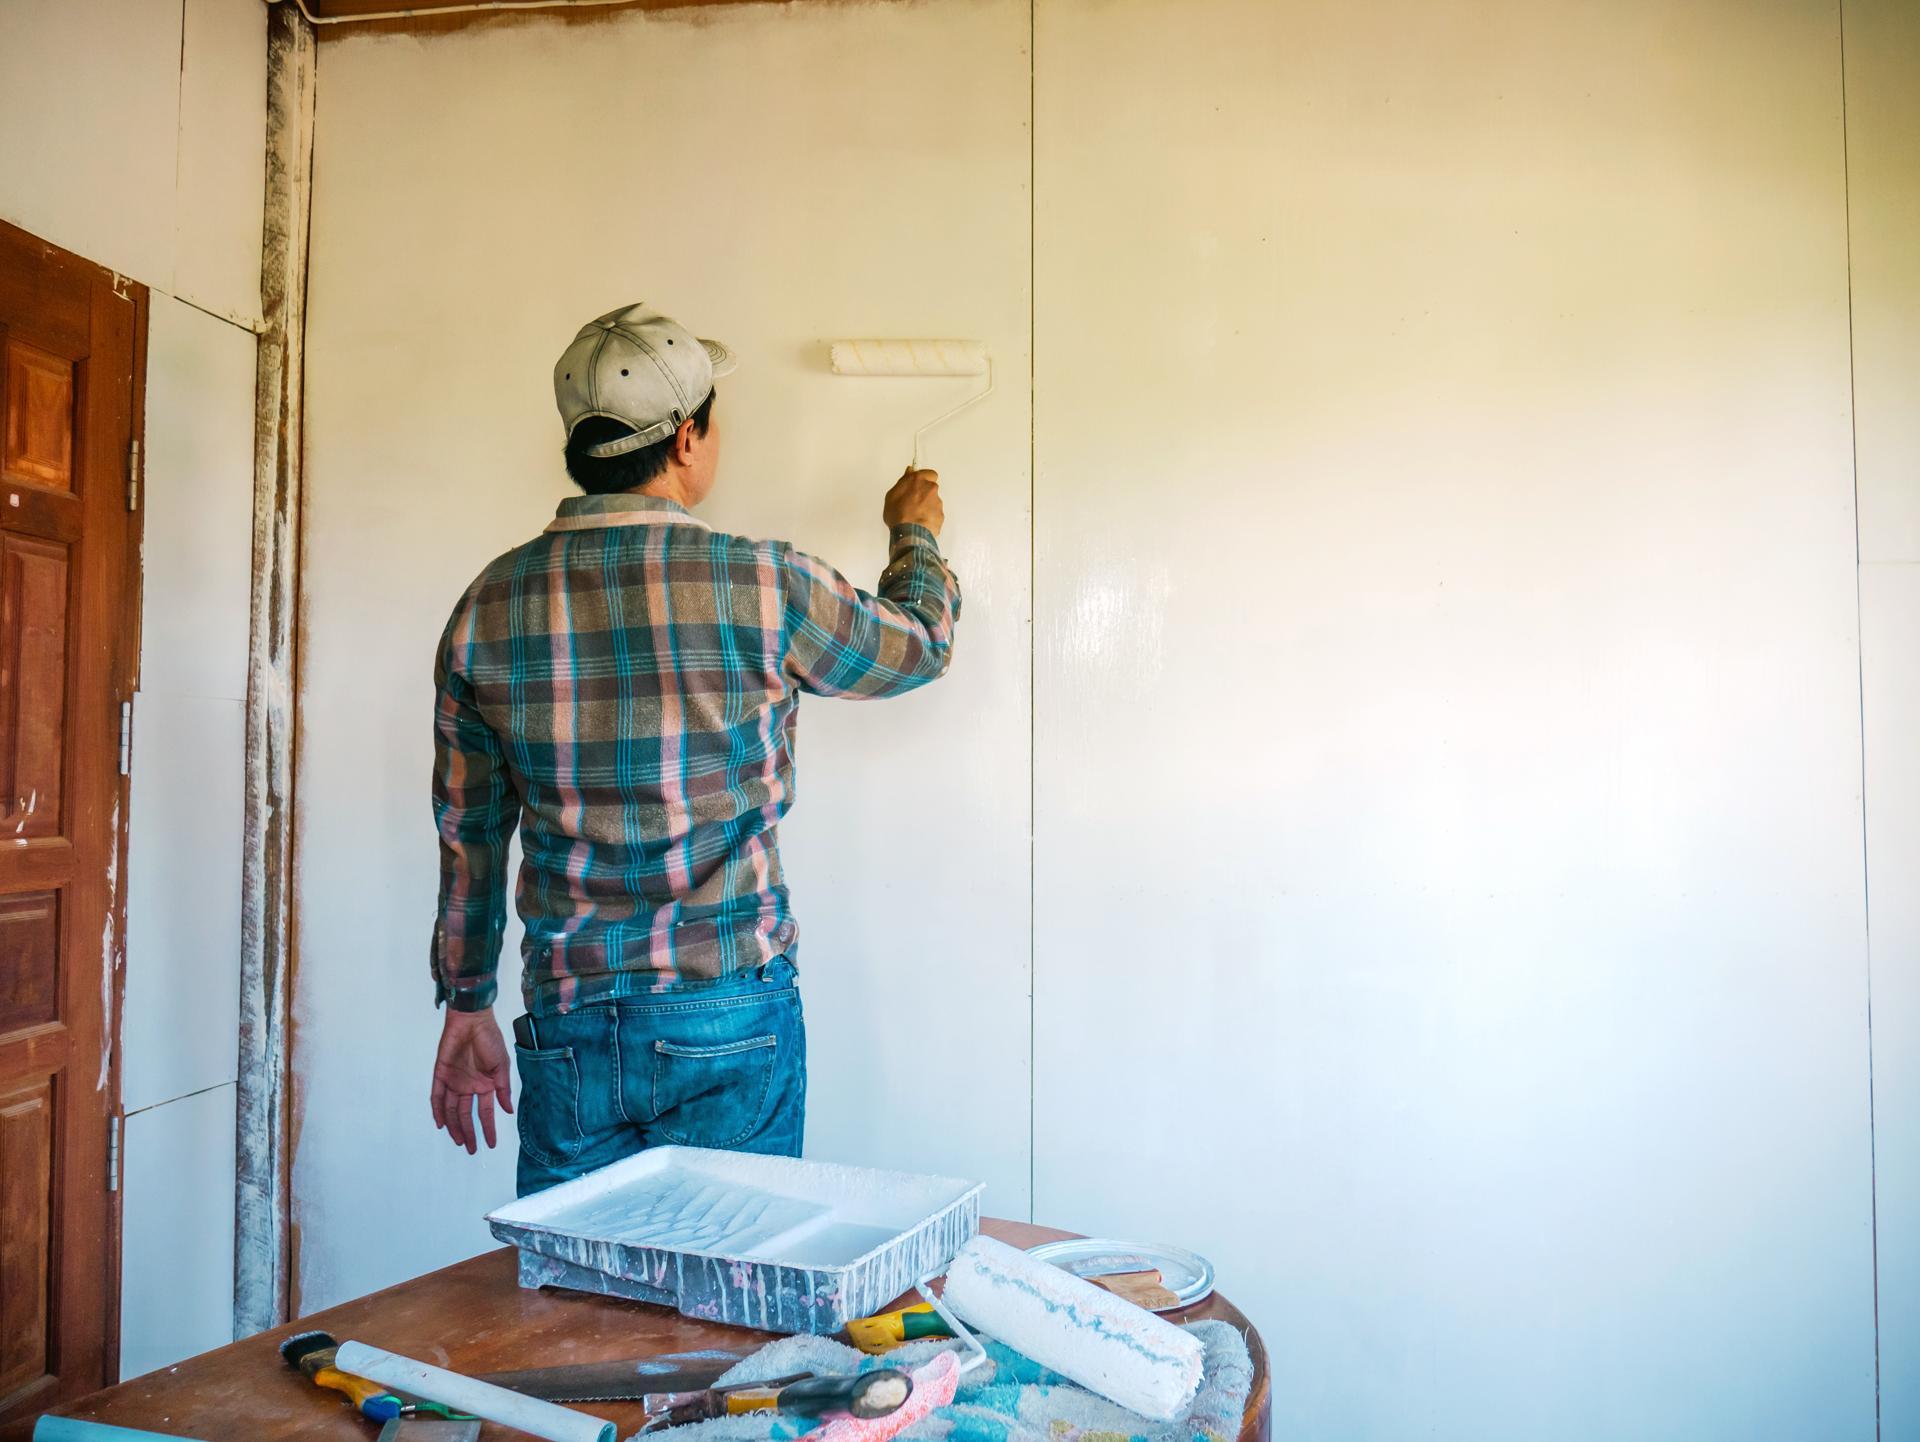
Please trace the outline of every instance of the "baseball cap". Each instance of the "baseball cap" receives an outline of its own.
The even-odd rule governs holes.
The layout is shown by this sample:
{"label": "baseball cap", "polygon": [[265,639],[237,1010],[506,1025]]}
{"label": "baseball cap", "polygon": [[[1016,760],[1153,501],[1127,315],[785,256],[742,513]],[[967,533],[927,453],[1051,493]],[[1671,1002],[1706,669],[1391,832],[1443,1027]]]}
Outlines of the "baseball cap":
{"label": "baseball cap", "polygon": [[685,327],[640,302],[605,314],[583,326],[554,367],[555,398],[569,436],[582,418],[604,415],[632,427],[634,434],[587,447],[587,454],[602,458],[629,453],[664,440],[704,403],[712,391],[714,380],[731,372],[736,364],[732,351],[718,342],[696,338]]}

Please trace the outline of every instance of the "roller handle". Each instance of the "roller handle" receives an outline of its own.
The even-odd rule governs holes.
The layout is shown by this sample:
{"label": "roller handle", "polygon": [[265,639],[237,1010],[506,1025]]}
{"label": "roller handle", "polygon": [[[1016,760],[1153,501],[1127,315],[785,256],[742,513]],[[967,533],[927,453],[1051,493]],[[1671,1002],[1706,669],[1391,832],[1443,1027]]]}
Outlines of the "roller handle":
{"label": "roller handle", "polygon": [[846,1329],[852,1345],[871,1355],[880,1355],[907,1341],[929,1338],[951,1337],[953,1333],[929,1304],[921,1303],[910,1307],[849,1322]]}

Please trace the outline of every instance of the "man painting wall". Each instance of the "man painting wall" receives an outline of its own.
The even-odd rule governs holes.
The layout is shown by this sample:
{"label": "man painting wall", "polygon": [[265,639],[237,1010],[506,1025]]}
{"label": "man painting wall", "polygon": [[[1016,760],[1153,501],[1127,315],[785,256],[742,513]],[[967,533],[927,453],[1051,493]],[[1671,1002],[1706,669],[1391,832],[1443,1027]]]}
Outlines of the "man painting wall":
{"label": "man painting wall", "polygon": [[523,1196],[660,1142],[799,1155],[807,1073],[793,921],[776,835],[794,796],[794,724],[800,693],[863,698],[901,695],[945,673],[962,600],[937,544],[944,515],[935,472],[909,469],[884,496],[891,556],[873,596],[791,545],[715,533],[692,514],[713,488],[721,449],[713,383],[733,368],[728,350],[637,304],[585,325],[554,368],[556,398],[567,430],[566,468],[585,494],[565,500],[545,533],[488,564],[454,608],[437,655],[434,795],[442,875],[430,964],[445,1017],[430,1093],[434,1121],[471,1153],[496,1141],[494,1106],[513,1111],[505,1042],[491,1014],[505,913],[507,840],[519,825],[523,857],[515,900],[524,923],[524,1014],[514,1024],[521,1093],[517,1186]]}

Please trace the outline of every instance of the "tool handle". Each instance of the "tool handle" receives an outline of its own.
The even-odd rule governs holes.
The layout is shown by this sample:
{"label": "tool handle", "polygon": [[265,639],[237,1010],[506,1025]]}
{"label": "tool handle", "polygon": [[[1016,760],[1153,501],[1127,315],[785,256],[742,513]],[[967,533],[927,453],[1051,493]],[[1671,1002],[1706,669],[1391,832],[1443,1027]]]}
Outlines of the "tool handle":
{"label": "tool handle", "polygon": [[844,1413],[867,1421],[889,1415],[903,1404],[912,1391],[912,1380],[906,1373],[893,1369],[883,1369],[848,1377],[812,1377],[783,1387],[778,1393],[777,1406],[780,1413],[803,1418],[816,1418]]}
{"label": "tool handle", "polygon": [[348,1397],[363,1415],[371,1420],[386,1421],[400,1416],[403,1405],[398,1397],[378,1384],[342,1371],[336,1367],[322,1367],[312,1373],[312,1380],[318,1386],[337,1391]]}
{"label": "tool handle", "polygon": [[858,1349],[871,1355],[881,1354],[906,1341],[953,1336],[952,1332],[929,1304],[921,1303],[914,1306],[847,1323],[847,1332],[851,1342]]}

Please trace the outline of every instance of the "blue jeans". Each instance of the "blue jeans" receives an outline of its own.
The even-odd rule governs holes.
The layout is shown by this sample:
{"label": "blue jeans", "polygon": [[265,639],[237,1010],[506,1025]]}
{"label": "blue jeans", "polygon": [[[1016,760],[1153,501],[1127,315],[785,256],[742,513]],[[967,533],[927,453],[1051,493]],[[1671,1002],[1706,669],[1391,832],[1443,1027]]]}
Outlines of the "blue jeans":
{"label": "blue jeans", "polygon": [[779,959],[747,975],[547,1017],[522,1016],[514,1025],[520,1082],[517,1187],[523,1197],[655,1145],[668,1143],[798,1157],[803,1142],[806,1078],[804,1018],[792,964]]}

